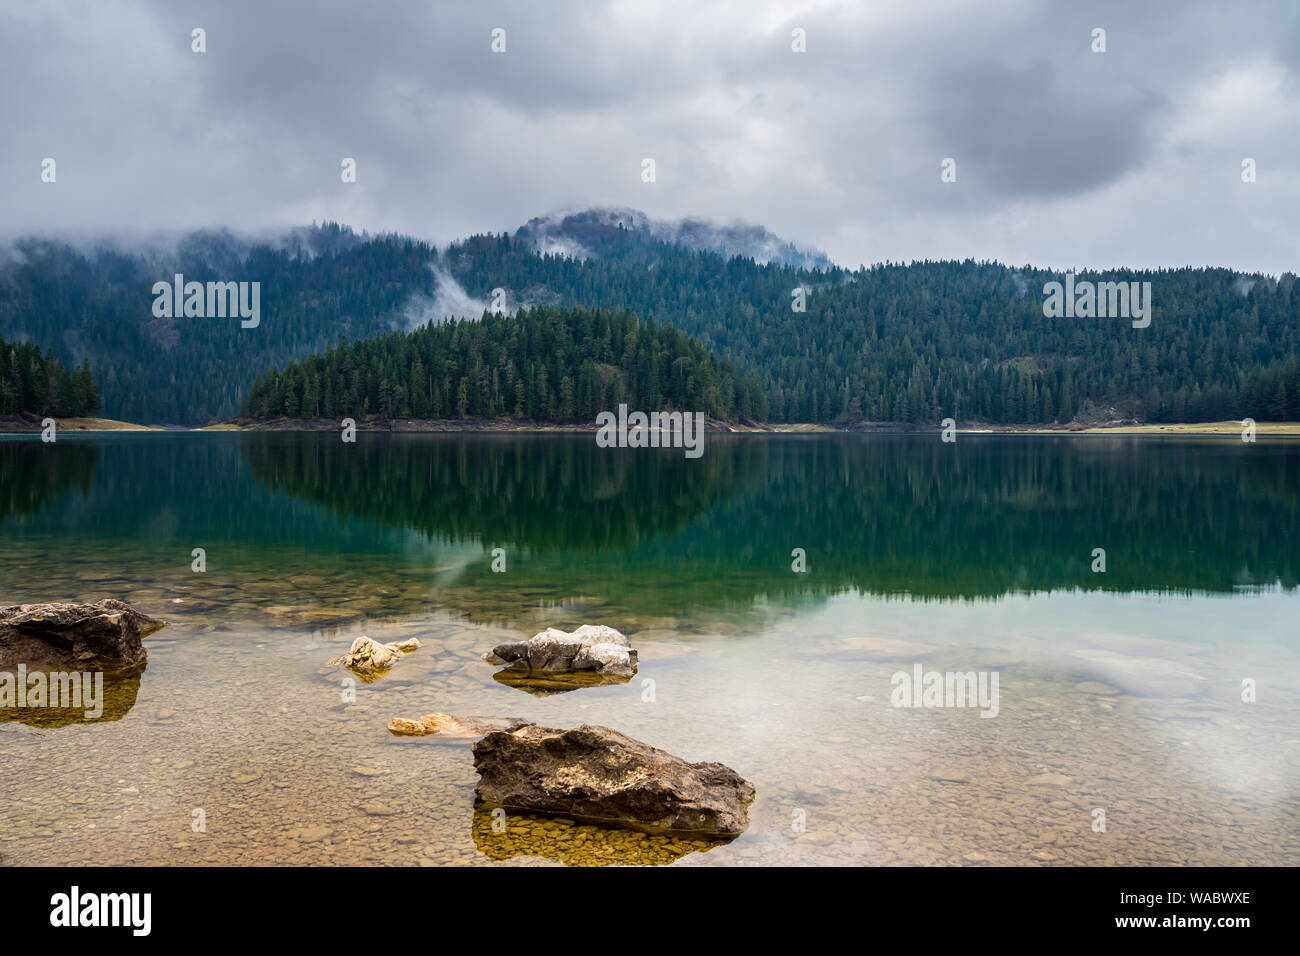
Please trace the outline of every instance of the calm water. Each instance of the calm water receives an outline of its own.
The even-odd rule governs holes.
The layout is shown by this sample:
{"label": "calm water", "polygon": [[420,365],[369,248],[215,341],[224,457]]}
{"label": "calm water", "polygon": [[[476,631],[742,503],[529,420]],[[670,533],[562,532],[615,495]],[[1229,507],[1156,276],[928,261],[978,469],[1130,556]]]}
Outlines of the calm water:
{"label": "calm water", "polygon": [[[87,723],[45,713],[0,711],[0,864],[461,863],[1229,864],[1300,864],[1300,443],[1224,440],[962,437],[954,447],[933,436],[710,436],[703,459],[686,461],[679,451],[597,449],[590,436],[362,436],[351,446],[334,436],[212,433],[0,438],[0,604],[119,597],[172,623],[146,640],[150,664],[139,680],[115,687],[103,719]],[[724,761],[756,785],[749,830],[732,844],[711,847],[515,816],[502,835],[472,805],[476,777],[467,743],[389,736],[387,720],[436,712],[521,717],[553,726],[602,723],[689,759]],[[480,655],[501,640],[583,623],[607,623],[629,634],[643,661],[632,682],[540,698],[496,682]],[[999,709],[891,707],[891,675],[914,669],[998,674]],[[425,646],[346,702],[341,673],[325,664],[362,633],[385,641],[418,636]],[[191,571],[192,549],[206,549],[207,572]],[[492,573],[492,548],[505,549],[506,573]],[[806,572],[792,571],[793,549],[806,552]],[[1242,702],[1245,679],[1256,681],[1256,701]],[[1106,572],[1092,571],[1096,548],[1105,549]]]}

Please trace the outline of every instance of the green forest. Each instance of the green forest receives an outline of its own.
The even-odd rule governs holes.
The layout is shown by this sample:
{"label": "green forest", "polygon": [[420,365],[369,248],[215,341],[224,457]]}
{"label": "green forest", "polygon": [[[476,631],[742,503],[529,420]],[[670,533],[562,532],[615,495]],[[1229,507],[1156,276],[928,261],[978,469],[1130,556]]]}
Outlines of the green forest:
{"label": "green forest", "polygon": [[[227,233],[195,232],[168,249],[105,247],[92,250],[44,240],[19,240],[7,265],[0,267],[0,334],[19,335],[46,345],[69,362],[90,358],[108,418],[153,424],[197,425],[234,416],[257,373],[323,349],[334,342],[378,335],[402,323],[402,307],[413,296],[433,292],[433,278],[428,267],[436,251],[426,244],[392,237],[363,237],[336,226],[295,231],[272,243],[249,244]],[[176,271],[193,281],[260,281],[262,322],[256,329],[241,329],[239,320],[159,318],[152,314],[154,282],[171,280]]]}
{"label": "green forest", "polygon": [[[971,260],[878,265],[857,270],[804,270],[694,252],[610,229],[586,259],[536,255],[515,238],[480,236],[448,249],[444,257],[470,294],[485,295],[495,286],[535,295],[542,288],[561,303],[616,304],[640,314],[671,321],[710,350],[761,376],[770,420],[781,422],[936,422],[945,417],[997,423],[1042,423],[1131,418],[1152,421],[1300,420],[1300,292],[1291,273],[1278,280],[1220,269],[1079,272],[1080,280],[1151,282],[1155,316],[1149,328],[1134,329],[1128,319],[1045,318],[1042,287],[1061,273]],[[793,289],[806,289],[804,313],[792,310]]]}
{"label": "green forest", "polygon": [[62,417],[92,416],[100,409],[100,403],[88,359],[72,369],[48,351],[44,353],[33,343],[8,343],[0,336],[0,414],[11,415],[24,413]]}
{"label": "green forest", "polygon": [[[581,237],[588,256],[539,255],[526,233],[475,236],[444,249],[401,236],[369,236],[329,223],[253,244],[222,232],[193,233],[168,249],[81,248],[36,239],[17,242],[0,270],[0,334],[40,342],[71,368],[90,358],[108,417],[160,424],[200,424],[237,415],[257,378],[346,343],[392,335],[442,318],[433,307],[443,290],[480,307],[503,289],[508,308],[621,309],[690,337],[735,381],[756,382],[766,419],[777,422],[939,422],[1040,423],[1134,419],[1143,421],[1300,420],[1300,295],[1293,274],[1271,277],[1215,268],[1079,272],[1079,280],[1151,282],[1153,315],[1149,328],[1135,328],[1124,318],[1048,318],[1043,315],[1043,285],[1061,279],[1060,272],[971,260],[880,264],[855,270],[799,268],[687,249],[626,229],[589,226]],[[529,354],[530,374],[515,361],[508,386],[503,362],[480,354],[466,381],[466,407],[492,414],[560,417],[583,415],[601,377],[593,343],[565,353]],[[244,330],[236,320],[153,317],[151,285],[177,272],[194,281],[260,281],[262,322]],[[424,361],[425,384],[389,375],[386,399],[377,390],[386,378],[355,386],[373,414],[400,410],[400,388],[413,417],[426,407],[458,411],[461,371],[449,394]],[[759,408],[738,387],[730,408]],[[804,289],[805,310],[793,309],[794,289]],[[332,401],[344,402],[336,381],[329,381]]]}
{"label": "green forest", "polygon": [[762,419],[765,404],[757,378],[738,374],[731,364],[713,359],[699,344],[667,324],[654,325],[623,311],[536,307],[513,316],[486,313],[478,320],[454,320],[336,347],[257,378],[240,412],[247,417],[335,418],[374,415],[390,418],[462,418],[470,416],[586,421],[624,401],[636,409],[700,411],[717,418]]}

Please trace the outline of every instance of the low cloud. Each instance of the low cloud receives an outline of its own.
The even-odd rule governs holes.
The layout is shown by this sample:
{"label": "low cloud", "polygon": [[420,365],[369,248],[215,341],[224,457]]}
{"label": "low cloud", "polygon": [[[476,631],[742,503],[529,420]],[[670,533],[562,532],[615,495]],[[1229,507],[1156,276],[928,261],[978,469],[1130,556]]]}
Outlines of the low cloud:
{"label": "low cloud", "polygon": [[[926,258],[987,258],[1059,268],[1204,264],[1275,273],[1293,268],[1300,236],[1300,117],[1292,107],[1300,87],[1300,8],[1277,0],[1240,10],[1207,2],[1096,3],[1083,10],[1043,0],[898,5],[764,0],[668,0],[652,5],[574,0],[549,3],[355,5],[347,0],[322,0],[308,17],[252,0],[212,3],[124,0],[115,4],[7,5],[0,11],[0,55],[8,80],[1,89],[0,236],[230,228],[240,234],[329,220],[446,243],[476,232],[510,232],[541,211],[606,204],[640,209],[657,222],[754,223],[844,265]],[[1258,181],[1240,182],[1242,157],[1258,161]],[[207,53],[190,52],[191,29],[207,30]],[[957,182],[940,183],[940,162],[956,159]],[[357,182],[341,182],[342,159],[356,159]],[[45,157],[57,159],[57,182],[40,181]],[[494,27],[506,30],[506,53],[490,52]],[[1092,30],[1107,30],[1107,51],[1092,53]],[[791,51],[793,29],[805,30],[807,52]],[[656,159],[655,182],[641,179],[645,158]]]}
{"label": "low cloud", "polygon": [[489,307],[488,302],[469,295],[460,283],[441,265],[434,264],[429,267],[435,279],[435,293],[431,296],[420,294],[412,297],[403,307],[402,314],[407,330],[430,323],[441,324],[450,319],[479,319]]}

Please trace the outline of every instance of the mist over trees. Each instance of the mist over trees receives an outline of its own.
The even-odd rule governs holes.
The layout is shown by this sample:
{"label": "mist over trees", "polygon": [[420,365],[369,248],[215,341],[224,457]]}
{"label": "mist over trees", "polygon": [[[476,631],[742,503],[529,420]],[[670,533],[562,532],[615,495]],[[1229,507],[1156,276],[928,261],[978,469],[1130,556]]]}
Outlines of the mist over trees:
{"label": "mist over trees", "polygon": [[[67,362],[89,357],[97,373],[107,417],[156,424],[206,424],[210,419],[232,417],[257,374],[337,342],[380,334],[403,322],[402,310],[413,295],[431,293],[434,284],[428,266],[436,250],[424,243],[392,237],[363,238],[340,226],[294,231],[273,242],[250,243],[226,233],[193,232],[171,248],[102,247],[91,250],[41,240],[19,241],[9,264],[0,268],[0,334],[18,333],[49,346]],[[257,329],[241,329],[239,318],[157,318],[152,313],[154,282],[170,281],[178,271],[189,281],[260,281],[262,321]]]}
{"label": "mist over trees", "polygon": [[[971,260],[882,265],[856,270],[805,270],[686,250],[608,229],[598,242],[588,233],[583,240],[598,253],[586,259],[536,255],[512,237],[478,236],[449,248],[445,255],[468,292],[482,295],[494,287],[547,292],[556,303],[614,304],[673,323],[712,351],[761,376],[770,419],[781,422],[936,422],[944,417],[998,423],[1044,423],[1133,417],[1154,422],[1300,418],[1300,291],[1290,273],[1276,281],[1222,269],[1120,270],[1079,275],[1094,281],[1151,281],[1154,313],[1150,327],[1134,329],[1127,318],[1045,318],[1043,285],[1061,279],[1060,273]],[[795,288],[805,289],[803,313],[793,309]]]}
{"label": "mist over trees", "polygon": [[[475,236],[444,249],[400,236],[364,236],[334,224],[293,231],[273,240],[250,242],[225,233],[193,233],[168,249],[80,248],[39,240],[17,242],[0,271],[0,333],[37,341],[70,367],[90,357],[109,417],[153,423],[199,424],[236,415],[258,376],[345,343],[380,336],[433,319],[441,281],[450,281],[461,302],[490,302],[501,289],[509,306],[624,310],[683,332],[738,377],[753,376],[768,419],[777,422],[936,422],[944,418],[1005,424],[1136,419],[1155,422],[1300,419],[1300,294],[1290,273],[1279,280],[1214,268],[1081,273],[1079,279],[1152,283],[1151,326],[1135,329],[1125,318],[1049,318],[1043,315],[1043,287],[1060,273],[970,260],[879,265],[861,269],[809,269],[685,248],[627,228],[582,222],[583,258],[541,253],[529,233]],[[256,329],[241,329],[238,320],[154,317],[151,286],[176,272],[193,281],[260,281],[263,320]],[[524,412],[587,406],[559,395],[566,373],[578,393],[585,353],[570,368],[567,352],[546,355],[546,398],[525,397]],[[467,383],[471,404],[514,415],[516,399],[496,394],[489,374],[486,400]],[[391,379],[390,388],[405,387],[412,415],[420,414],[411,381]],[[372,409],[400,406],[366,392]],[[795,289],[803,289],[804,312],[795,310]],[[439,400],[455,412],[459,395]]]}

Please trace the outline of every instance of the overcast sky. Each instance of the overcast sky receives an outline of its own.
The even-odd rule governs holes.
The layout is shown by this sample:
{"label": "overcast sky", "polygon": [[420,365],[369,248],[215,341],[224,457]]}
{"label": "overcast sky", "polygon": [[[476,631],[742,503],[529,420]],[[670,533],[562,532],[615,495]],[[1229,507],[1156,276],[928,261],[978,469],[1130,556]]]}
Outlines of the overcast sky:
{"label": "overcast sky", "polygon": [[[840,2],[528,0],[524,2],[185,2],[0,0],[0,234],[101,235],[223,226],[246,233],[332,218],[372,232],[394,230],[441,242],[481,231],[511,231],[533,216],[594,205],[633,206],[665,220],[689,216],[760,223],[788,239],[823,249],[841,264],[972,257],[1058,267],[1216,265],[1277,273],[1300,265],[1300,5],[1293,3],[1052,3],[1036,0]],[[342,158],[356,158],[357,183],[340,182]],[[940,164],[955,158],[957,182],[940,182]],[[57,182],[40,181],[44,158],[55,158]],[[657,182],[642,183],[642,159],[655,159]],[[190,51],[195,27],[206,29],[206,53]],[[1257,163],[1257,182],[1242,183],[1242,159]],[[492,29],[505,29],[506,52],[492,53]],[[806,30],[806,53],[791,51],[793,29]],[[1096,27],[1106,29],[1106,53],[1091,51]]]}

